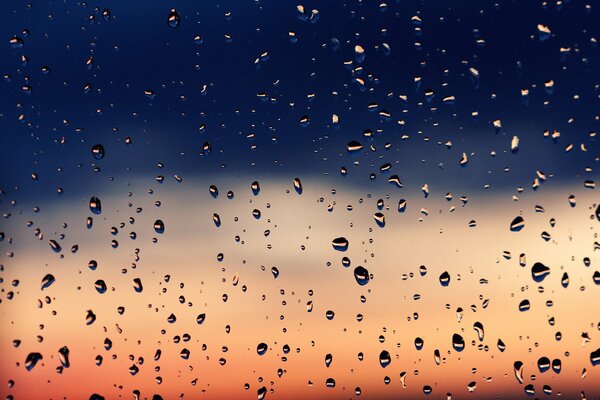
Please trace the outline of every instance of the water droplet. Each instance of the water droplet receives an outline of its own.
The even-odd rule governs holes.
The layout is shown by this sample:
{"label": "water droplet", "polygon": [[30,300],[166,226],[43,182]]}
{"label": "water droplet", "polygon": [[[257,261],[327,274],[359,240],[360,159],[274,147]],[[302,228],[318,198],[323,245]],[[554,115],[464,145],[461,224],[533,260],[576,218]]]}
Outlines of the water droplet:
{"label": "water droplet", "polygon": [[25,367],[27,371],[31,371],[36,365],[39,361],[43,359],[43,355],[37,352],[32,352],[27,355],[25,362]]}
{"label": "water droplet", "polygon": [[550,268],[539,262],[537,262],[532,266],[531,270],[531,274],[534,281],[538,283],[542,282],[550,273]]}
{"label": "water droplet", "polygon": [[302,189],[302,184],[299,178],[294,178],[293,182],[294,188],[298,194],[302,194],[303,188]]}
{"label": "water droplet", "polygon": [[465,343],[463,338],[461,335],[454,333],[452,339],[452,347],[453,347],[455,351],[459,352],[463,351],[465,347]]}
{"label": "water droplet", "polygon": [[382,213],[379,212],[375,213],[373,217],[377,225],[381,228],[385,227],[385,217],[383,213]]}
{"label": "water droplet", "polygon": [[498,339],[497,344],[497,346],[500,352],[504,352],[506,348],[506,346],[502,340],[500,339]]}
{"label": "water droplet", "polygon": [[538,359],[537,364],[540,373],[543,373],[549,370],[550,368],[550,360],[546,357],[542,357]]}
{"label": "water droplet", "polygon": [[105,150],[102,144],[96,144],[91,149],[93,157],[97,160],[100,160],[104,158],[105,154]]}
{"label": "water droplet", "polygon": [[52,250],[56,253],[60,253],[62,249],[63,248],[59,245],[57,241],[53,240],[49,240],[49,244]]}
{"label": "water droplet", "polygon": [[156,220],[154,223],[154,229],[157,234],[163,234],[165,230],[165,226],[162,220]]}
{"label": "water droplet", "polygon": [[590,353],[590,361],[593,367],[594,366],[600,365],[600,348],[599,348]]}
{"label": "water droplet", "polygon": [[524,227],[525,226],[524,219],[520,216],[516,216],[518,217],[514,218],[510,225],[510,231],[513,232],[517,232],[521,231]]}
{"label": "water droplet", "polygon": [[258,355],[262,356],[263,355],[267,352],[268,347],[266,343],[259,343],[257,347],[257,351]]}
{"label": "water droplet", "polygon": [[70,366],[69,356],[70,352],[67,346],[63,346],[58,350],[59,356],[59,360],[64,368],[69,368]]}
{"label": "water droplet", "polygon": [[416,339],[415,337],[414,343],[416,350],[422,350],[424,346],[424,341],[422,338],[418,337]]}
{"label": "water droplet", "polygon": [[258,181],[253,181],[251,185],[251,188],[253,195],[257,196],[260,192],[260,186]]}
{"label": "water droplet", "polygon": [[515,361],[514,364],[514,372],[515,376],[519,383],[524,383],[523,378],[523,363],[520,361]]}
{"label": "water droplet", "polygon": [[90,199],[89,203],[89,207],[92,213],[96,214],[97,215],[101,214],[101,203],[99,198],[94,196]]}
{"label": "water droplet", "polygon": [[42,280],[41,286],[41,290],[43,290],[47,288],[52,285],[55,281],[55,277],[51,274],[46,274]]}
{"label": "water droplet", "polygon": [[482,323],[480,322],[475,322],[473,326],[473,328],[476,332],[480,341],[483,341],[484,337],[484,328]]}
{"label": "water droplet", "polygon": [[90,325],[93,324],[96,320],[96,316],[93,312],[92,310],[88,310],[86,316],[86,325]]}
{"label": "water droplet", "polygon": [[349,244],[348,240],[344,237],[338,237],[332,241],[332,245],[335,250],[339,251],[344,252],[348,249],[349,245]]}
{"label": "water droplet", "polygon": [[440,283],[443,287],[447,287],[449,285],[450,281],[450,276],[448,272],[446,271],[439,276],[439,279]]}
{"label": "water droplet", "polygon": [[105,281],[100,279],[95,282],[95,287],[96,291],[100,294],[104,294],[107,290],[107,286],[105,282],[103,282]]}
{"label": "water droplet", "polygon": [[391,361],[391,356],[389,352],[385,350],[384,350],[380,353],[379,357],[379,361],[382,368],[385,368],[390,365]]}
{"label": "water droplet", "polygon": [[526,300],[521,301],[518,307],[519,309],[519,311],[524,312],[528,311],[530,308],[530,304],[529,300],[525,299]]}
{"label": "water droplet", "polygon": [[168,15],[168,25],[172,28],[176,28],[179,26],[180,22],[180,16],[176,9],[171,9]]}
{"label": "water droplet", "polygon": [[366,285],[369,281],[370,277],[369,276],[368,270],[361,266],[359,266],[354,269],[354,276],[358,284],[362,286]]}

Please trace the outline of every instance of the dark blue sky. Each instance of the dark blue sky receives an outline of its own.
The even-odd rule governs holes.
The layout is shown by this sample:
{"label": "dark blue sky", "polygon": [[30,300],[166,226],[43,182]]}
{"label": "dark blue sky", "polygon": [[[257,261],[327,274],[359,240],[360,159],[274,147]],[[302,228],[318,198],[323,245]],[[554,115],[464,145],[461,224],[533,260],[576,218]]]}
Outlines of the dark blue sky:
{"label": "dark blue sky", "polygon": [[[595,167],[598,146],[589,133],[598,129],[600,70],[598,66],[598,10],[582,1],[565,1],[561,7],[536,1],[456,2],[391,0],[384,9],[378,2],[334,1],[302,3],[307,11],[318,9],[318,21],[302,21],[293,1],[175,2],[118,1],[86,2],[2,2],[0,69],[5,78],[0,84],[1,189],[10,194],[19,185],[19,197],[55,195],[57,186],[73,193],[82,185],[117,177],[128,182],[141,174],[239,176],[280,174],[286,177],[330,174],[340,180],[339,167],[348,167],[347,182],[358,185],[388,186],[378,167],[389,162],[408,190],[418,191],[423,183],[462,183],[479,189],[485,184],[503,188],[529,187],[538,170],[564,181],[581,183],[598,172],[584,173],[584,167]],[[348,155],[345,144],[354,139],[366,146],[359,155]],[[176,8],[182,20],[176,29],[167,25],[169,9]],[[95,161],[90,148],[99,143],[107,149],[105,159]],[[547,25],[552,33],[544,41],[539,38],[537,24]],[[365,48],[365,60],[358,64],[353,51],[356,44]],[[558,141],[542,138],[545,129],[561,131]],[[521,140],[517,154],[508,151],[514,134]],[[13,48],[9,41],[15,35],[23,40],[22,48]],[[465,169],[457,164],[463,152],[470,155]],[[339,129],[332,129],[331,114],[340,116]],[[543,88],[547,80],[554,80],[553,94]],[[528,104],[521,99],[521,89],[529,89]],[[498,133],[491,124],[500,118],[503,127]],[[308,115],[311,124],[302,128],[300,118]],[[457,98],[452,105],[442,102],[447,95]],[[372,140],[362,137],[366,129],[374,131]],[[211,146],[210,154],[200,155],[206,142]],[[568,143],[575,145],[570,155],[563,152]],[[297,43],[290,42],[289,31],[296,32]],[[468,68],[479,71],[477,84]],[[145,89],[155,91],[153,100],[144,94]],[[392,114],[387,120],[378,114],[383,110]],[[40,174],[38,183],[30,179],[33,172]],[[266,51],[269,59],[254,63]],[[435,94],[429,102],[425,96],[429,89]],[[421,19],[420,26],[410,20],[415,15]],[[197,34],[203,39],[200,45],[193,40]],[[92,55],[94,63],[88,68],[86,61]],[[570,54],[561,54],[561,48],[570,48]],[[167,166],[161,170],[155,166],[160,161]],[[365,81],[362,91],[356,77]],[[385,42],[391,50],[387,55],[383,48]],[[32,87],[29,95],[22,86]]]}

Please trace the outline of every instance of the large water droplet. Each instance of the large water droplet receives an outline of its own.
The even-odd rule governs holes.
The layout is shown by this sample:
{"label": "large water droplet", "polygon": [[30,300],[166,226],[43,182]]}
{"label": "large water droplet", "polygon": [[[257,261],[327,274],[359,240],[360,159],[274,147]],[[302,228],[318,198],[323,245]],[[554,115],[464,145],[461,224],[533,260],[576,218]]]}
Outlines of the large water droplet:
{"label": "large water droplet", "polygon": [[531,274],[534,281],[539,283],[543,281],[550,273],[550,268],[539,262],[537,262],[532,266],[531,270]]}
{"label": "large water droplet", "polygon": [[382,368],[385,368],[390,365],[391,361],[391,356],[389,352],[385,350],[384,350],[380,353],[379,357],[379,361]]}
{"label": "large water droplet", "polygon": [[452,347],[453,347],[455,351],[459,352],[463,351],[465,347],[465,343],[463,338],[461,335],[457,334],[453,334],[452,341]]}
{"label": "large water droplet", "polygon": [[358,284],[362,286],[366,285],[369,281],[369,279],[370,279],[368,270],[361,266],[359,266],[354,269],[354,276]]}
{"label": "large water droplet", "polygon": [[347,250],[349,246],[349,244],[348,240],[344,237],[338,237],[332,241],[332,245],[335,250],[343,252]]}
{"label": "large water droplet", "polygon": [[259,343],[257,347],[257,351],[258,355],[262,356],[263,355],[267,352],[268,347],[266,343]]}
{"label": "large water droplet", "polygon": [[518,216],[514,218],[510,225],[510,231],[513,232],[518,232],[522,230],[524,228],[525,224],[524,219],[520,216]]}

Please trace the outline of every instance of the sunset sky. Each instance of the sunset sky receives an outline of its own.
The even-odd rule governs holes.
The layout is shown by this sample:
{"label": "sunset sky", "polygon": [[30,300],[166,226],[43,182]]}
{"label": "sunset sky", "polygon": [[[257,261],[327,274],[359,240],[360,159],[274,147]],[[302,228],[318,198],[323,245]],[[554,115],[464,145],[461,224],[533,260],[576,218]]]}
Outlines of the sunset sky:
{"label": "sunset sky", "polygon": [[[2,399],[129,399],[257,399],[265,390],[267,399],[523,398],[530,389],[536,398],[600,399],[599,252],[598,138],[600,86],[598,12],[593,2],[335,1],[290,2],[252,0],[223,2],[3,2],[0,115],[0,393]],[[348,250],[338,251],[331,242],[338,237],[348,241]],[[369,272],[366,285],[354,276],[363,268]],[[69,366],[62,364],[59,349],[67,347]],[[546,267],[550,274],[540,278],[531,271]],[[522,383],[515,374],[515,363],[522,363]],[[452,345],[458,335],[465,349]],[[539,368],[547,356],[550,369]],[[389,365],[379,359],[388,351]],[[441,274],[451,277],[445,287]]]}

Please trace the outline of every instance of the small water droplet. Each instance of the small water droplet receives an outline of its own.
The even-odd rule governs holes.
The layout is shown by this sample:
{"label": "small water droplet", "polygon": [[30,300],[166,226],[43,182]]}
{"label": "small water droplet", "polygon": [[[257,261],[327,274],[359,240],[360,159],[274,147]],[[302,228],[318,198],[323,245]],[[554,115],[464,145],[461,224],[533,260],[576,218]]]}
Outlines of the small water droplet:
{"label": "small water droplet", "polygon": [[180,22],[180,16],[176,9],[171,9],[168,15],[168,21],[167,19],[168,25],[172,28],[176,28],[179,26]]}

